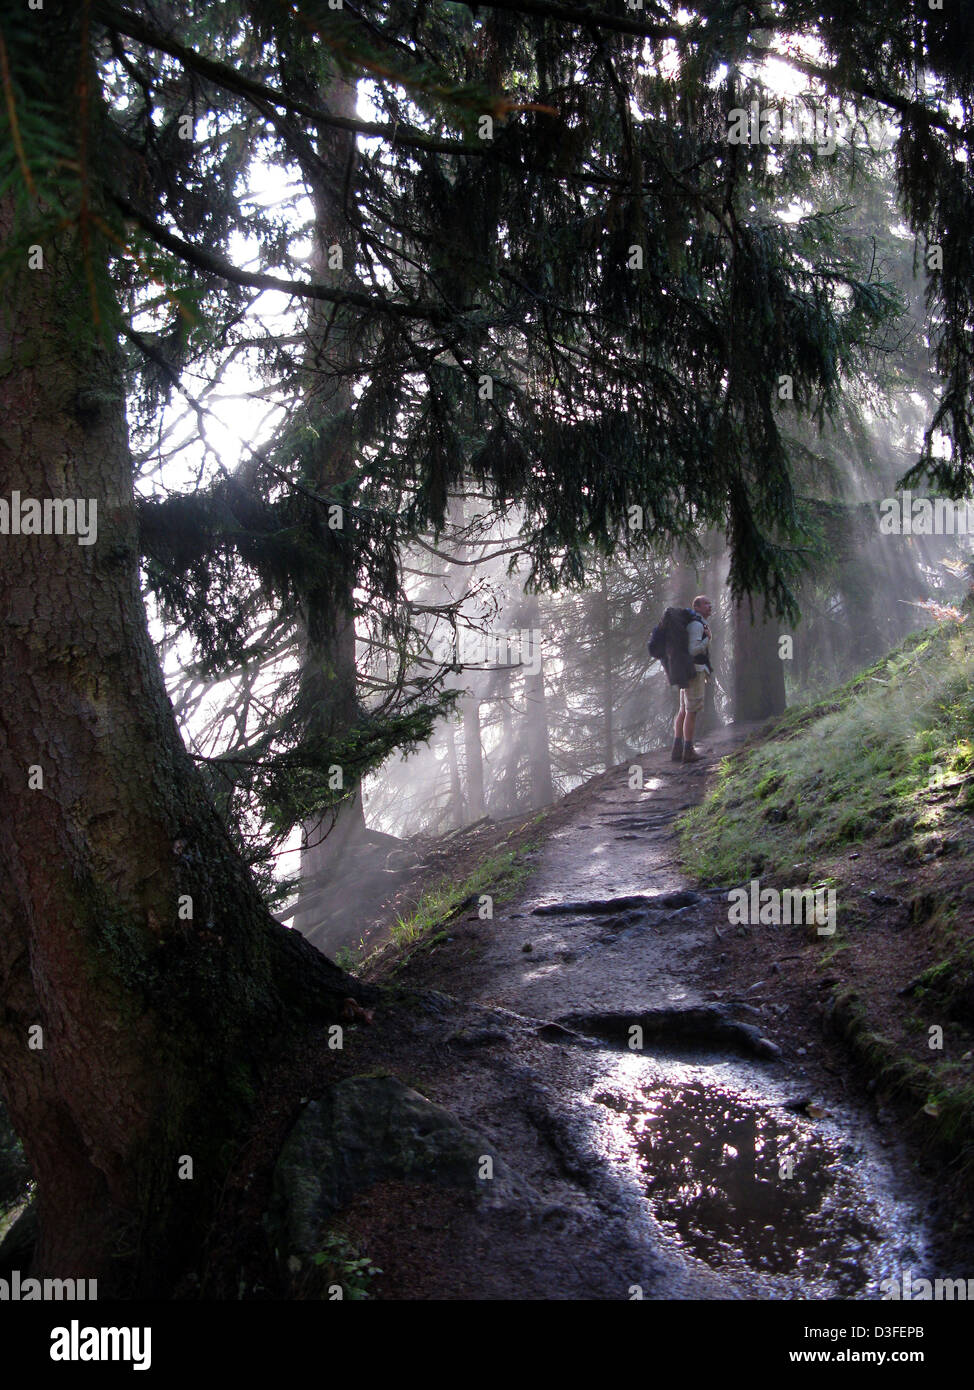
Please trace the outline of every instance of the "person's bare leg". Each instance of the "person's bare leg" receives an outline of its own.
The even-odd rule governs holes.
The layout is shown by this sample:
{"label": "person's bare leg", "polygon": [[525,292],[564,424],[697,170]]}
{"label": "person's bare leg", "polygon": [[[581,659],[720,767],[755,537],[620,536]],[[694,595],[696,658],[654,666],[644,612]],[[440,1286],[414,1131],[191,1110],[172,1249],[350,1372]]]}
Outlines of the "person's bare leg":
{"label": "person's bare leg", "polygon": [[[683,749],[681,759],[682,764],[692,763],[700,760],[700,756],[694,748],[693,741],[697,711],[692,711],[688,709],[684,715],[683,727],[684,731],[683,740]],[[697,703],[697,691],[694,692],[695,703]]]}
{"label": "person's bare leg", "polygon": [[681,701],[685,708],[683,723],[683,748],[681,760],[683,764],[699,761],[699,755],[694,748],[693,741],[697,714],[703,709],[706,684],[706,676],[698,671]]}

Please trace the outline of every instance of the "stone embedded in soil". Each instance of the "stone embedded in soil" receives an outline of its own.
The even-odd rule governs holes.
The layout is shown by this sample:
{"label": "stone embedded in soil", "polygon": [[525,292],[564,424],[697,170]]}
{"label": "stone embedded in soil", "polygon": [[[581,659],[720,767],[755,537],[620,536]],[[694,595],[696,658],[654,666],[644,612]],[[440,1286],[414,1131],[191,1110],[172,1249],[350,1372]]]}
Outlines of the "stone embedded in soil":
{"label": "stone embedded in soil", "polygon": [[[517,1210],[525,1214],[535,1212],[540,1200],[532,1187],[505,1162],[487,1138],[461,1123],[453,1114],[391,1076],[348,1078],[330,1087],[320,1100],[309,1103],[293,1127],[274,1169],[272,1201],[266,1219],[270,1237],[281,1254],[311,1255],[319,1249],[322,1233],[339,1210],[358,1193],[381,1182],[400,1181],[432,1185],[465,1193],[484,1210]],[[484,1177],[484,1159],[491,1159],[492,1177]]]}

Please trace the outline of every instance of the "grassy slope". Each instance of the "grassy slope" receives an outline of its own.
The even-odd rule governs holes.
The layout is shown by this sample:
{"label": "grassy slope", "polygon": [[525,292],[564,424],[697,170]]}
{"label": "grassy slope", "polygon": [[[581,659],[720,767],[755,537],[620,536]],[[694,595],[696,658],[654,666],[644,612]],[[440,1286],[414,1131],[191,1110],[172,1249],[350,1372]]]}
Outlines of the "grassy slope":
{"label": "grassy slope", "polygon": [[[927,1143],[945,1147],[968,1176],[974,1173],[974,1085],[971,1062],[974,1026],[974,616],[964,626],[952,623],[915,633],[888,656],[816,705],[792,710],[762,731],[759,741],[723,761],[711,796],[682,821],[682,847],[687,869],[706,881],[729,886],[759,878],[763,886],[827,885],[837,890],[837,934],[831,939],[806,938],[801,946],[836,983],[826,1016],[885,1091],[897,1094]],[[931,1027],[944,1029],[942,1049],[931,1045]]]}
{"label": "grassy slope", "polygon": [[[974,766],[974,645],[971,635],[953,624],[912,635],[903,645],[819,704],[790,711],[772,726],[766,742],[724,762],[717,789],[704,806],[688,815],[685,848],[691,849],[698,871],[718,882],[744,880],[761,873],[787,877],[794,863],[819,859],[870,838],[899,846],[900,856],[919,858],[935,849],[949,804],[974,811],[974,781],[959,782]],[[931,785],[931,769],[939,769],[952,794],[940,795]]]}
{"label": "grassy slope", "polygon": [[472,861],[461,874],[452,866],[421,892],[408,910],[397,916],[390,926],[389,939],[362,959],[353,951],[340,953],[339,964],[374,983],[388,979],[430,955],[440,943],[448,939],[449,931],[465,912],[481,917],[512,898],[531,871],[531,858],[537,847],[535,838],[528,838],[545,819],[545,813],[539,813],[508,834],[504,840]]}

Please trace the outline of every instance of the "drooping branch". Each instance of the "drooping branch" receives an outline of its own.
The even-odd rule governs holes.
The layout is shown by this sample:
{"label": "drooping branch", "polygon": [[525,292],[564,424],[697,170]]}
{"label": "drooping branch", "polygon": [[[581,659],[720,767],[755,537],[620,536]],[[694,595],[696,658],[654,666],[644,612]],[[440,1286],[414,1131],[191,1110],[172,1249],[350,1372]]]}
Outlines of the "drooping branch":
{"label": "drooping branch", "polygon": [[[508,166],[516,170],[593,188],[632,188],[632,181],[593,171],[572,172],[534,164],[526,160],[507,158],[497,144],[481,141],[471,142],[438,138],[399,121],[393,124],[368,121],[334,115],[319,105],[285,93],[274,87],[244,74],[229,64],[212,59],[148,24],[138,17],[109,5],[95,7],[102,22],[115,34],[121,34],[175,58],[187,68],[224,89],[250,100],[265,117],[269,106],[309,119],[316,125],[342,130],[371,139],[381,139],[393,147],[397,146],[462,159],[482,159]],[[657,181],[648,180],[640,186],[647,193],[657,186]]]}
{"label": "drooping branch", "polygon": [[158,244],[197,269],[231,283],[262,290],[275,290],[286,294],[398,317],[424,321],[433,324],[456,320],[456,310],[426,301],[402,302],[349,290],[339,290],[325,283],[291,280],[261,272],[248,271],[234,266],[222,256],[198,246],[194,246],[168,229],[117,192],[111,191],[112,199],[122,213],[136,222]]}

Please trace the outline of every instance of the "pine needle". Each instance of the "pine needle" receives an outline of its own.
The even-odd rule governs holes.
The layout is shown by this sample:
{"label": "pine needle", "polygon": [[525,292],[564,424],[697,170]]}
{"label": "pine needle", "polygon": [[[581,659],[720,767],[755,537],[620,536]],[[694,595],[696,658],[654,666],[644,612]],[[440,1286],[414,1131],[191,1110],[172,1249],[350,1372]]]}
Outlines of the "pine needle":
{"label": "pine needle", "polygon": [[9,118],[12,143],[24,177],[25,184],[31,197],[36,199],[36,190],[26,158],[16,113],[16,107],[6,48],[2,32],[0,30],[0,80],[3,86],[5,100]]}

